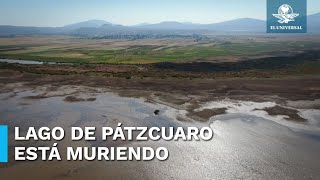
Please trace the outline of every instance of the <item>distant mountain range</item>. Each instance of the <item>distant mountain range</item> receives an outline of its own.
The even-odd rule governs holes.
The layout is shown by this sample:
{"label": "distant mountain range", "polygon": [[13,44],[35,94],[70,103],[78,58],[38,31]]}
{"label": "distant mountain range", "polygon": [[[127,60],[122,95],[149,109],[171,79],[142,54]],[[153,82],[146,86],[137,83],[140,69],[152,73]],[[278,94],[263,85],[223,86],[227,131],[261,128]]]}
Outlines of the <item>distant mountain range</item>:
{"label": "distant mountain range", "polygon": [[[263,20],[254,19],[250,18],[243,18],[218,23],[208,24],[202,24],[184,23],[173,21],[167,21],[154,24],[147,24],[145,23],[133,26],[126,26],[115,24],[102,20],[91,20],[68,25],[61,27],[35,27],[13,26],[0,25],[0,36],[29,35],[52,35],[56,34],[69,35],[95,36],[99,36],[119,34],[148,34],[152,33],[165,34],[167,33],[172,34],[190,33],[213,32],[237,32],[260,33],[264,33],[266,30],[266,22]],[[320,33],[320,13],[319,13],[308,16],[308,33]]]}
{"label": "distant mountain range", "polygon": [[62,28],[66,30],[73,30],[85,27],[93,28],[97,28],[102,26],[103,25],[108,24],[112,24],[112,23],[102,20],[89,20],[87,21],[81,22],[73,24],[67,25],[63,27]]}

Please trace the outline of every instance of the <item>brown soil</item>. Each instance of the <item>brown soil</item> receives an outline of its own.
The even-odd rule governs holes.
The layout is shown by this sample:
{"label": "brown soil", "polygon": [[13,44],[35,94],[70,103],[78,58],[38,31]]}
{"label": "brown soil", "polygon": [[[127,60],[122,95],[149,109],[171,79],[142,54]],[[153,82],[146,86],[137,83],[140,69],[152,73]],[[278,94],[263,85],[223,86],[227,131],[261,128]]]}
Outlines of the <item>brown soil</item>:
{"label": "brown soil", "polygon": [[288,116],[288,118],[284,118],[287,120],[300,122],[304,122],[307,121],[307,120],[301,117],[298,113],[299,113],[298,111],[294,109],[290,109],[282,107],[277,105],[277,106],[272,107],[263,109],[264,111],[268,112],[269,115],[275,115],[273,116],[280,115],[284,115]]}
{"label": "brown soil", "polygon": [[193,119],[194,119],[204,122],[208,121],[211,117],[223,114],[225,114],[227,109],[225,108],[218,108],[214,109],[205,109],[201,111],[197,112],[193,111],[187,114],[187,116]]}
{"label": "brown soil", "polygon": [[[0,84],[19,83],[23,82],[26,86],[35,87],[39,87],[49,85],[53,88],[68,85],[76,85],[107,88],[119,93],[124,96],[132,96],[147,97],[154,94],[168,102],[172,102],[180,105],[188,102],[197,103],[193,101],[204,101],[215,100],[228,97],[234,99],[258,101],[286,99],[289,100],[309,100],[320,99],[320,78],[317,76],[308,77],[272,79],[257,79],[245,78],[237,79],[233,78],[217,79],[180,79],[178,78],[164,79],[144,78],[146,79],[134,78],[131,79],[95,76],[75,75],[46,75],[27,73],[22,73],[11,70],[0,70]],[[11,92],[12,89],[7,89],[0,86],[0,92]]]}
{"label": "brown soil", "polygon": [[97,99],[95,98],[87,98],[87,99],[75,97],[76,96],[68,96],[66,97],[65,97],[64,101],[69,102],[74,102],[89,101],[94,101]]}

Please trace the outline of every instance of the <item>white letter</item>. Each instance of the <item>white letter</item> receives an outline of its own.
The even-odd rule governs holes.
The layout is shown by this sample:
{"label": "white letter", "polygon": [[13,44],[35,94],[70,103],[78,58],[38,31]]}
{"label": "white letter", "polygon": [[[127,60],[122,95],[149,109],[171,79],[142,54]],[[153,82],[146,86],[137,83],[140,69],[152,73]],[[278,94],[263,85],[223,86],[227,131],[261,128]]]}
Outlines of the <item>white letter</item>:
{"label": "white letter", "polygon": [[[169,153],[167,149],[163,147],[159,147],[156,151],[156,158],[161,161],[163,161],[167,159],[169,155]],[[163,151],[164,154],[161,158],[161,151]]]}
{"label": "white letter", "polygon": [[[146,161],[152,160],[154,157],[154,150],[150,147],[143,147],[143,160]],[[147,155],[149,151],[149,156],[147,156]]]}
{"label": "white letter", "polygon": [[[207,127],[203,127],[200,131],[200,137],[201,139],[206,141],[211,139],[213,136],[213,132],[211,128]],[[205,133],[205,131],[208,131],[208,133]],[[205,134],[208,134],[206,137]]]}
{"label": "white letter", "polygon": [[[83,138],[83,132],[82,128],[78,127],[72,127],[72,139],[73,141],[80,140]],[[77,133],[78,131],[79,135],[77,137]]]}
{"label": "white letter", "polygon": [[51,128],[45,127],[41,127],[38,131],[38,135],[41,140],[45,141],[46,140],[50,140],[50,131],[49,133],[50,129]]}
{"label": "white letter", "polygon": [[95,131],[95,127],[86,127],[85,130],[85,140],[90,141],[94,141],[95,139],[95,135],[94,137]]}
{"label": "white letter", "polygon": [[83,155],[82,151],[82,147],[78,147],[76,148],[76,152],[73,151],[73,147],[67,147],[67,159],[68,161],[73,160],[75,161],[78,160],[82,161],[82,157]]}
{"label": "white letter", "polygon": [[[53,139],[57,140],[58,141],[62,140],[64,137],[64,133],[65,135],[64,130],[64,129],[60,127],[57,127],[52,130],[52,135]],[[57,136],[57,130],[60,134],[60,136]]]}
{"label": "white letter", "polygon": [[102,130],[102,140],[105,140],[103,141],[107,140],[107,136],[111,136],[113,133],[113,129],[109,127],[103,127]]}
{"label": "white letter", "polygon": [[197,136],[199,132],[199,129],[195,127],[188,127],[188,131],[187,138],[189,141],[192,141],[193,137],[196,141],[199,141],[199,137]]}
{"label": "white letter", "polygon": [[24,161],[25,159],[24,155],[25,147],[15,147],[15,160],[18,161]]}

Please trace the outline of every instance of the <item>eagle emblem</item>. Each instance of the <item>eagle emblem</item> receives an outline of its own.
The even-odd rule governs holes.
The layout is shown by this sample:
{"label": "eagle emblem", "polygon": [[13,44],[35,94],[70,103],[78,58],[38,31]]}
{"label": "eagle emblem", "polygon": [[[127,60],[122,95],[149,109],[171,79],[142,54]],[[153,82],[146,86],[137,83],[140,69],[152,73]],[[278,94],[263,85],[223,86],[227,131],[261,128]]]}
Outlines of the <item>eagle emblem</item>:
{"label": "eagle emblem", "polygon": [[295,21],[295,18],[299,16],[299,14],[293,12],[293,10],[291,6],[287,4],[284,4],[280,6],[278,10],[278,14],[273,14],[273,16],[279,19],[278,22],[282,24],[285,23],[287,24],[288,23],[292,21]]}

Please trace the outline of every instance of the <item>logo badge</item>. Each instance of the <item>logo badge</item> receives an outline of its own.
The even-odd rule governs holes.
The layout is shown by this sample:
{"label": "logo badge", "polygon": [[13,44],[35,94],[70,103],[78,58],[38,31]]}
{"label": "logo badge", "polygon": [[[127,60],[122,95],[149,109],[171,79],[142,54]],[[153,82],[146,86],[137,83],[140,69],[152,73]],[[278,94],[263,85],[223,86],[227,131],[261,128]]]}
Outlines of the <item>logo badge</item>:
{"label": "logo badge", "polygon": [[270,33],[306,33],[307,31],[307,23],[306,4],[306,0],[267,0],[267,32]]}

